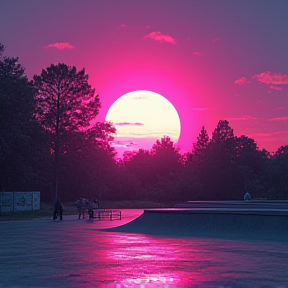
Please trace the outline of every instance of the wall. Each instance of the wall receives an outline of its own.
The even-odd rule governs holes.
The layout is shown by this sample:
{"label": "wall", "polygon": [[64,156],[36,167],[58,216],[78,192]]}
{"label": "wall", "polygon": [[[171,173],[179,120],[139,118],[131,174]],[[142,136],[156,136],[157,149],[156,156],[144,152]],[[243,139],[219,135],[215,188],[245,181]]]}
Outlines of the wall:
{"label": "wall", "polygon": [[0,192],[0,212],[24,211],[31,210],[39,210],[40,208],[40,192],[38,191],[32,191],[30,192]]}

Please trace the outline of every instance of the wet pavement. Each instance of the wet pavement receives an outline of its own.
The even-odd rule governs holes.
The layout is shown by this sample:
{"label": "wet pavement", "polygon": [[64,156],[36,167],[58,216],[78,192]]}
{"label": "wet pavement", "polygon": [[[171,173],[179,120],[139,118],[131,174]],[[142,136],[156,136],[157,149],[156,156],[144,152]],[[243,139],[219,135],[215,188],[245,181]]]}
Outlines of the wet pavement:
{"label": "wet pavement", "polygon": [[[288,288],[288,246],[287,242],[267,241],[260,241],[254,240],[248,241],[209,237],[183,237],[176,234],[167,236],[153,235],[129,232],[114,232],[108,229],[121,226],[137,218],[143,214],[143,210],[135,209],[122,209],[122,219],[109,220],[85,219],[78,220],[78,215],[64,216],[62,221],[54,221],[50,218],[16,221],[6,221],[0,222],[0,288],[40,288],[53,287],[86,288],[95,287],[106,288],[118,287],[157,288],[192,287],[246,288],[274,287]],[[158,229],[161,230],[158,222]]]}

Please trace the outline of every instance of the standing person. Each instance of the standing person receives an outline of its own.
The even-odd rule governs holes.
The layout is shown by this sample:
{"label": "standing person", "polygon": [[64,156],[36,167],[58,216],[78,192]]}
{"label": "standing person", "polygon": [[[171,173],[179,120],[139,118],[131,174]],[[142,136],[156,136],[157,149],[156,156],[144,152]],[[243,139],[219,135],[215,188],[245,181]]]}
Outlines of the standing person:
{"label": "standing person", "polygon": [[85,216],[85,210],[88,209],[89,202],[90,201],[85,198],[81,198],[75,202],[75,204],[78,210],[79,218],[78,217],[79,221],[81,219],[81,215],[82,215],[84,220]]}
{"label": "standing person", "polygon": [[247,201],[251,200],[252,198],[249,192],[247,191],[244,196],[244,200]]}
{"label": "standing person", "polygon": [[78,200],[73,204],[77,207],[78,210],[79,219],[78,217],[79,221],[81,217],[82,208],[81,204],[82,206],[82,198],[78,198],[80,199]]}
{"label": "standing person", "polygon": [[53,220],[56,220],[58,215],[59,215],[60,219],[61,220],[62,220],[63,208],[63,206],[61,202],[60,203],[60,198],[57,198],[56,202],[54,203],[54,207]]}
{"label": "standing person", "polygon": [[81,210],[83,218],[84,220],[85,216],[85,210],[89,208],[89,205],[90,201],[88,199],[84,198],[82,198],[81,201]]}
{"label": "standing person", "polygon": [[96,210],[97,209],[99,208],[99,203],[98,199],[96,199],[93,201],[95,205]]}

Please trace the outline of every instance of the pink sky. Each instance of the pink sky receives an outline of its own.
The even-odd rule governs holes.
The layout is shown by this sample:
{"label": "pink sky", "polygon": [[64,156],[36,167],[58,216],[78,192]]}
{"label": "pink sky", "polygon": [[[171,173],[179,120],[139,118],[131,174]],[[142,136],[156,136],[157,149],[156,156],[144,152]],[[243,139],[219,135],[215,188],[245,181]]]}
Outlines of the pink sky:
{"label": "pink sky", "polygon": [[125,94],[134,90],[150,90],[166,97],[176,108],[180,117],[182,128],[178,145],[184,151],[190,150],[202,127],[205,126],[210,137],[219,120],[228,120],[236,136],[245,135],[254,138],[260,148],[264,148],[271,152],[288,143],[288,38],[286,37],[288,24],[288,1],[273,1],[251,0],[227,1],[222,0],[184,1],[161,0],[157,1],[141,0],[137,1],[99,0],[90,1],[62,0],[40,1],[36,0],[22,1],[0,1],[0,40],[6,47],[5,55],[10,56],[18,56],[30,79],[51,64],[62,62],[80,68],[85,67],[92,85],[100,96],[102,106],[98,120],[103,121],[109,108],[116,99]]}

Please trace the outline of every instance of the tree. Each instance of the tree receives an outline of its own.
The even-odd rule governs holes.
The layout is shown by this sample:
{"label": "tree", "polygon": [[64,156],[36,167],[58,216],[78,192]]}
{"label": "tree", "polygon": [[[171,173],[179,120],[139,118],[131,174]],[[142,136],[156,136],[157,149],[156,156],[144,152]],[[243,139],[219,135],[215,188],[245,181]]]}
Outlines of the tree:
{"label": "tree", "polygon": [[248,137],[244,135],[239,136],[241,137],[236,137],[236,146],[237,160],[237,164],[243,176],[244,181],[243,184],[243,190],[247,190],[250,188],[249,185],[249,181],[253,179],[254,176],[255,178],[255,171],[254,167],[257,162],[256,159],[258,156],[259,152],[257,149],[257,145],[254,139]]}
{"label": "tree", "polygon": [[137,151],[130,151],[124,152],[123,157],[123,161],[124,165],[131,173],[135,174],[143,186],[149,185],[153,183],[155,179],[155,174],[152,167],[152,157],[149,151],[144,149],[140,149],[136,152]]}
{"label": "tree", "polygon": [[19,63],[17,58],[12,58],[3,56],[4,49],[4,45],[0,44],[0,187],[1,190],[11,189],[15,190],[20,189],[24,190],[34,188],[33,182],[37,177],[35,166],[39,159],[41,153],[39,148],[45,141],[37,123],[33,118],[33,107],[34,89],[32,83],[28,79],[24,72],[24,68]]}
{"label": "tree", "polygon": [[193,143],[193,147],[192,152],[188,152],[186,156],[185,166],[181,180],[179,183],[183,199],[184,200],[202,200],[202,197],[204,197],[203,184],[206,180],[204,178],[206,173],[205,173],[207,161],[207,154],[210,141],[207,131],[204,126],[203,126],[195,143]]}
{"label": "tree", "polygon": [[276,189],[276,195],[272,195],[275,197],[275,196],[280,199],[288,199],[288,172],[287,174],[288,168],[288,145],[284,146],[281,146],[276,152],[273,157],[273,163],[274,169],[276,172],[273,176],[275,191]]}
{"label": "tree", "polygon": [[152,164],[154,167],[155,174],[159,176],[164,176],[164,175],[168,176],[169,174],[178,172],[181,166],[181,162],[182,160],[180,152],[179,154],[179,149],[176,148],[172,140],[168,136],[164,136],[161,140],[157,140],[155,144],[153,145],[151,150],[152,158]]}
{"label": "tree", "polygon": [[174,144],[172,140],[168,136],[164,136],[161,140],[157,140],[155,144],[152,147],[151,152],[152,158],[151,165],[152,163],[151,169],[154,173],[156,182],[156,186],[158,190],[157,200],[162,199],[170,200],[174,199],[178,197],[178,191],[174,190],[173,184],[177,182],[182,171],[182,158],[178,148]]}
{"label": "tree", "polygon": [[220,120],[212,134],[212,138],[207,149],[207,157],[208,163],[206,163],[205,173],[206,175],[205,188],[208,198],[215,200],[241,199],[243,191],[242,187],[239,187],[240,180],[242,181],[239,176],[238,166],[236,164],[236,143],[234,133],[227,120]]}
{"label": "tree", "polygon": [[53,64],[45,70],[43,70],[40,76],[34,75],[34,85],[37,90],[35,98],[35,106],[34,113],[36,118],[44,128],[53,134],[52,153],[54,153],[54,165],[55,197],[58,198],[59,164],[59,157],[62,151],[61,150],[64,146],[65,141],[75,132],[79,132],[84,131],[90,127],[91,123],[99,113],[100,103],[99,96],[95,94],[95,89],[92,89],[88,82],[88,75],[85,74],[85,68],[77,72],[75,65],[72,67],[62,63],[55,65]]}
{"label": "tree", "polygon": [[83,191],[85,191],[85,197],[90,198],[101,198],[103,195],[103,191],[102,187],[107,186],[107,182],[111,182],[111,179],[115,162],[113,158],[115,154],[114,148],[108,143],[114,139],[109,133],[115,133],[115,129],[110,122],[99,123],[98,121],[92,128],[82,132],[75,132],[69,142],[65,143],[65,150],[61,159],[61,176],[59,180],[59,188],[60,186],[65,199],[73,200],[73,197],[83,197]]}
{"label": "tree", "polygon": [[202,161],[201,158],[203,158],[203,154],[207,148],[209,144],[210,140],[207,131],[204,126],[203,126],[197,138],[197,142],[195,143],[193,143],[193,148],[192,153],[189,158],[188,156],[188,161],[194,159],[198,161]]}

